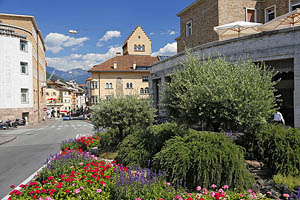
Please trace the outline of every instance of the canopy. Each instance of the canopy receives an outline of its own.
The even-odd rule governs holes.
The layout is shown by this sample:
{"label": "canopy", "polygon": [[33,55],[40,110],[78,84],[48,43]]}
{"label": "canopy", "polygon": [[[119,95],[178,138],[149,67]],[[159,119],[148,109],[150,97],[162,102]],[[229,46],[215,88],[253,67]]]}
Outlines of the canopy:
{"label": "canopy", "polygon": [[276,30],[280,29],[293,27],[298,26],[300,26],[300,9],[298,9],[284,15],[277,17],[274,19],[265,24],[260,26],[259,29],[259,30],[264,31],[269,31]]}
{"label": "canopy", "polygon": [[238,21],[236,22],[215,27],[214,28],[214,29],[217,33],[219,36],[220,40],[224,40],[239,37],[254,34],[261,32],[261,31],[258,30],[258,28],[261,24],[262,23],[257,23],[241,21]]}
{"label": "canopy", "polygon": [[56,98],[50,98],[47,100],[56,100]]}

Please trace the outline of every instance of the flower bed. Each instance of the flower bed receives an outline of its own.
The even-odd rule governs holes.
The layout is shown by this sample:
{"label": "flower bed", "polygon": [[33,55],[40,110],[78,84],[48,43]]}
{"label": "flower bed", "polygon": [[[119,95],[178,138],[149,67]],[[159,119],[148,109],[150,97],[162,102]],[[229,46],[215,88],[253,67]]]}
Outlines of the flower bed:
{"label": "flower bed", "polygon": [[120,199],[127,200],[148,200],[152,199],[161,200],[183,200],[236,199],[268,199],[263,195],[254,193],[250,190],[245,192],[239,193],[230,191],[226,185],[219,189],[214,184],[210,190],[206,188],[197,187],[194,192],[189,193],[183,188],[179,187],[175,187],[166,181],[165,173],[160,171],[153,171],[149,169],[145,169],[129,167],[129,168],[118,164],[114,161],[109,163],[101,160],[80,148],[76,150],[67,147],[60,153],[50,157],[47,161],[47,165],[32,181],[25,185],[20,185],[21,189],[19,190],[14,189],[16,186],[11,186],[14,190],[10,192],[9,200],[20,199],[36,199],[41,200],[64,199],[85,199],[89,200],[98,199],[111,199],[116,200]]}

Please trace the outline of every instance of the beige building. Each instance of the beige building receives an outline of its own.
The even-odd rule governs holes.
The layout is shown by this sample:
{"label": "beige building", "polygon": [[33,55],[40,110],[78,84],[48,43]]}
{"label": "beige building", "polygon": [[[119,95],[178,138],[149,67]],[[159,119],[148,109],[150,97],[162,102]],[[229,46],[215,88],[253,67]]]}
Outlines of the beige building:
{"label": "beige building", "polygon": [[177,39],[177,52],[183,52],[185,47],[193,48],[200,45],[219,40],[217,33],[213,29],[214,27],[231,23],[238,21],[245,21],[250,22],[265,23],[275,18],[298,8],[300,8],[300,0],[267,0],[263,1],[259,0],[194,0],[196,1],[177,14],[180,18],[180,35]]}
{"label": "beige building", "polygon": [[150,73],[149,72],[150,67],[153,63],[158,61],[158,57],[151,57],[151,40],[139,25],[129,36],[123,44],[123,56],[120,52],[114,57],[100,64],[95,66],[88,71],[92,74],[87,81],[89,92],[89,105],[96,104],[100,98],[103,99],[107,99],[112,96],[123,95],[138,95],[143,98],[149,96],[149,85],[148,81]]}
{"label": "beige building", "polygon": [[42,35],[33,16],[8,14],[0,13],[0,120],[14,119],[23,117],[27,118],[29,123],[35,123],[41,121],[46,114],[45,108],[46,104],[45,90],[46,84],[46,72],[45,47]]}

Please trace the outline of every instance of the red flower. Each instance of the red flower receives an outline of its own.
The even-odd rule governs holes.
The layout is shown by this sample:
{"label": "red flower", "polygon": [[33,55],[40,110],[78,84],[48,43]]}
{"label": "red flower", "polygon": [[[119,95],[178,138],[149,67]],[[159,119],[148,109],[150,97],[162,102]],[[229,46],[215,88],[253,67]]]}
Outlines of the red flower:
{"label": "red flower", "polygon": [[53,176],[49,176],[48,179],[49,180],[53,180]]}
{"label": "red flower", "polygon": [[69,190],[65,190],[66,193],[70,193],[70,191]]}
{"label": "red flower", "polygon": [[15,188],[15,185],[11,185],[10,188]]}

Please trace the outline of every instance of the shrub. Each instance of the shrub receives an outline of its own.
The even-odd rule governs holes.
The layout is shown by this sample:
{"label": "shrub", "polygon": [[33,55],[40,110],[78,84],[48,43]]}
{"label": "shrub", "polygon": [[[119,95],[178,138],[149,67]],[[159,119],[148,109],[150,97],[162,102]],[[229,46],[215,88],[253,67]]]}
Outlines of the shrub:
{"label": "shrub", "polygon": [[118,154],[117,161],[125,165],[130,165],[144,167],[150,167],[152,158],[157,153],[161,150],[164,145],[165,141],[175,136],[183,136],[188,133],[188,131],[179,126],[175,123],[167,123],[169,122],[159,125],[155,125],[149,126],[146,132],[139,131],[132,135],[127,136],[122,142],[119,146],[119,150]]}
{"label": "shrub", "polygon": [[225,131],[230,130],[243,132],[256,129],[258,125],[266,123],[266,120],[270,118],[276,105],[275,91],[274,86],[277,83],[271,80],[276,74],[263,65],[260,66],[252,63],[250,60],[242,64],[227,62],[224,58],[210,59],[202,61],[200,55],[193,55],[188,51],[187,58],[183,63],[183,69],[175,71],[171,78],[171,82],[166,85],[166,94],[164,100],[165,107],[170,111],[170,115],[180,123],[191,125],[201,123],[206,130]]}
{"label": "shrub", "polygon": [[289,187],[288,188],[292,190],[297,187],[300,187],[300,176],[297,177],[289,175],[288,176],[284,176],[280,174],[278,174],[274,176],[273,179],[276,184],[284,184]]}
{"label": "shrub", "polygon": [[168,140],[162,150],[154,156],[154,163],[156,167],[166,172],[169,179],[175,184],[183,185],[184,183],[189,188],[195,188],[198,184],[204,187],[208,187],[212,184],[223,185],[228,185],[234,188],[241,189],[245,188],[251,185],[253,178],[247,170],[244,163],[244,158],[242,149],[224,136],[220,134],[208,132],[198,132],[191,129],[189,135],[182,137],[177,136],[172,139]]}
{"label": "shrub", "polygon": [[111,129],[113,128],[106,130],[108,131],[96,133],[97,136],[101,139],[100,142],[99,146],[100,148],[115,147],[118,145],[119,139],[117,136],[118,136],[118,130],[116,129]]}
{"label": "shrub", "polygon": [[146,129],[147,126],[151,125],[154,119],[154,115],[155,111],[152,106],[152,102],[148,99],[141,99],[136,96],[120,96],[114,97],[108,100],[101,100],[97,105],[92,107],[92,114],[91,119],[96,129],[97,128],[109,128],[118,129],[118,136],[119,142],[129,134],[131,133],[132,127],[139,127],[142,129]]}
{"label": "shrub", "polygon": [[258,160],[262,161],[272,169],[274,174],[279,173],[283,175],[300,175],[300,130],[295,128],[287,128],[280,125],[269,124],[265,126],[254,136],[252,148],[249,148],[250,153],[255,156]]}

